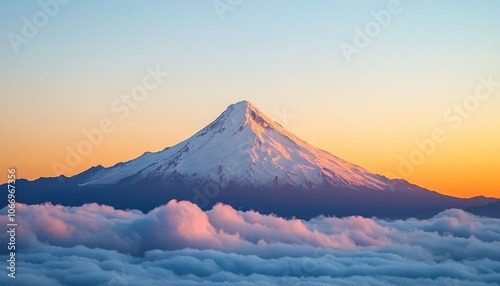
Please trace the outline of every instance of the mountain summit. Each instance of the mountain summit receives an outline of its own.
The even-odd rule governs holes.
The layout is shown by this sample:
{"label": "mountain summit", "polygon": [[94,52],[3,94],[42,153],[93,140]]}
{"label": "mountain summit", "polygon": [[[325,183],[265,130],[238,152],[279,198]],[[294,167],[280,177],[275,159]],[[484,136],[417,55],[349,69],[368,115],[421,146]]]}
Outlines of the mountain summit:
{"label": "mountain summit", "polygon": [[442,195],[419,187],[402,180],[392,180],[380,175],[373,174],[364,169],[317,148],[300,139],[267,116],[247,100],[230,106],[214,121],[185,141],[156,153],[148,152],[137,158],[108,168],[97,166],[70,178],[42,178],[32,182],[20,180],[15,184],[22,191],[15,195],[19,202],[34,204],[49,202],[69,206],[77,206],[87,203],[100,203],[123,209],[137,209],[148,211],[164,204],[173,199],[191,201],[203,208],[209,208],[220,201],[234,208],[308,219],[321,215],[347,216],[352,215],[374,216],[390,218],[430,217],[446,209],[480,207],[497,200],[484,198],[462,199]]}
{"label": "mountain summit", "polygon": [[344,187],[352,189],[393,190],[393,183],[383,176],[372,174],[364,169],[317,148],[300,139],[275,122],[248,101],[242,101],[230,106],[214,121],[190,138],[172,147],[157,153],[147,153],[136,159],[98,172],[86,179],[81,185],[96,184],[100,185],[113,184],[133,176],[141,178],[156,178],[162,181],[170,181],[174,175],[188,183],[229,182],[239,186],[291,186],[309,189],[327,185],[337,187]]}

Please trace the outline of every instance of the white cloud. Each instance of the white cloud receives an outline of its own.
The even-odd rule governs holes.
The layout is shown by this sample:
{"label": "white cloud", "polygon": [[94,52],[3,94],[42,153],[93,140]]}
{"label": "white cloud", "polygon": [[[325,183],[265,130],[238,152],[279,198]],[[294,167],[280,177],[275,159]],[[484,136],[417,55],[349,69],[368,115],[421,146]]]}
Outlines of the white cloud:
{"label": "white cloud", "polygon": [[[386,221],[361,217],[331,218],[320,217],[308,221],[281,218],[249,211],[243,213],[223,204],[205,212],[192,203],[172,201],[146,214],[136,211],[123,211],[95,204],[72,208],[52,205],[18,205],[18,244],[21,248],[18,259],[18,271],[15,285],[166,285],[223,285],[228,282],[244,285],[483,285],[495,285],[500,279],[500,220],[475,216],[459,210],[448,210],[428,220]],[[4,275],[0,280],[0,284],[13,283]],[[7,216],[1,215],[0,223],[5,225]],[[3,237],[0,241],[3,246],[6,241]]]}

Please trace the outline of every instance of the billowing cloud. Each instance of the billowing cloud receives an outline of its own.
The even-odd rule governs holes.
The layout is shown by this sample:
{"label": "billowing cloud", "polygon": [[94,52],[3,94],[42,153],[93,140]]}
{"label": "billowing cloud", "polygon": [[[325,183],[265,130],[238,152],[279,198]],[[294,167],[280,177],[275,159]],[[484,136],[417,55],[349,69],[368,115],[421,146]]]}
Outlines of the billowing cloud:
{"label": "billowing cloud", "polygon": [[[374,218],[352,217],[341,218],[319,217],[308,221],[282,218],[250,211],[242,212],[221,204],[208,211],[203,211],[191,202],[172,201],[165,205],[157,208],[146,214],[138,211],[123,211],[95,204],[78,207],[66,207],[50,205],[18,205],[18,274],[14,284],[7,276],[0,277],[0,285],[225,285],[230,283],[241,285],[496,285],[500,279],[500,220],[475,216],[460,210],[447,210],[428,220],[407,220],[385,221]],[[7,219],[3,208],[0,223],[6,225]],[[7,239],[2,237],[0,241],[4,246]],[[0,250],[5,254],[5,246]]]}

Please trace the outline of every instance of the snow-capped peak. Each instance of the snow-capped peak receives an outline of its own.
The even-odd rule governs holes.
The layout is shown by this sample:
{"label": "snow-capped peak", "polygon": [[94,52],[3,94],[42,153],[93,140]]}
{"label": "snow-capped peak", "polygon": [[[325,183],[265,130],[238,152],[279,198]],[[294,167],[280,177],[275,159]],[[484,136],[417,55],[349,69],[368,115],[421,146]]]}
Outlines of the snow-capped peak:
{"label": "snow-capped peak", "polygon": [[226,130],[231,130],[235,133],[241,131],[248,126],[255,134],[259,135],[268,128],[276,129],[277,128],[282,128],[279,124],[275,122],[257,108],[249,101],[242,101],[231,105],[214,121],[195,135],[196,136],[200,136],[211,132],[220,133]]}
{"label": "snow-capped peak", "polygon": [[382,190],[391,190],[392,182],[383,176],[372,174],[364,169],[317,148],[300,139],[275,122],[251,103],[247,101],[242,101],[230,106],[214,121],[188,139],[172,147],[157,153],[147,153],[136,159],[99,171],[88,179],[84,184],[112,184],[124,179],[133,177],[137,179],[155,177],[167,182],[176,178],[188,183],[202,183],[211,181],[215,183],[230,182],[234,185],[261,187],[289,185],[306,188],[313,188],[327,185],[355,189],[364,188]]}

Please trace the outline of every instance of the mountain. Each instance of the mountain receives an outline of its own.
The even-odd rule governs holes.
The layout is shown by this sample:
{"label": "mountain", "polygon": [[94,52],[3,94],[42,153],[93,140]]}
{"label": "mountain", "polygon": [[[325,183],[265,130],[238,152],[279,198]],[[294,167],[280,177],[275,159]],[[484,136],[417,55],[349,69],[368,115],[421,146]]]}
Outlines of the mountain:
{"label": "mountain", "polygon": [[226,179],[240,186],[251,186],[255,187],[268,186],[289,186],[313,189],[325,185],[350,188],[354,190],[365,189],[386,191],[393,190],[396,183],[382,176],[369,173],[364,169],[317,148],[300,139],[269,118],[248,101],[243,101],[232,105],[213,122],[187,140],[157,153],[147,153],[137,159],[105,169],[100,170],[83,181],[80,185],[110,185],[132,177],[137,180],[156,178],[164,182],[170,182],[174,176],[182,177],[185,182],[210,182],[221,183]]}
{"label": "mountain", "polygon": [[32,182],[20,181],[21,201],[28,203],[52,202],[67,205],[78,205],[90,202],[104,203],[120,208],[136,208],[147,211],[172,199],[192,201],[206,209],[219,201],[240,209],[252,209],[265,213],[275,213],[279,215],[309,218],[319,215],[359,215],[395,218],[412,217],[426,217],[448,208],[480,207],[497,200],[480,197],[467,200],[444,196],[398,179],[394,180],[370,172],[311,145],[297,137],[275,122],[248,101],[243,101],[230,106],[217,119],[185,141],[156,153],[148,152],[133,160],[107,168],[97,166],[71,178],[44,178]]}
{"label": "mountain", "polygon": [[467,211],[474,214],[482,216],[494,217],[495,218],[500,218],[500,201],[495,201],[497,202],[490,203],[486,205],[482,206],[472,207],[465,209]]}

